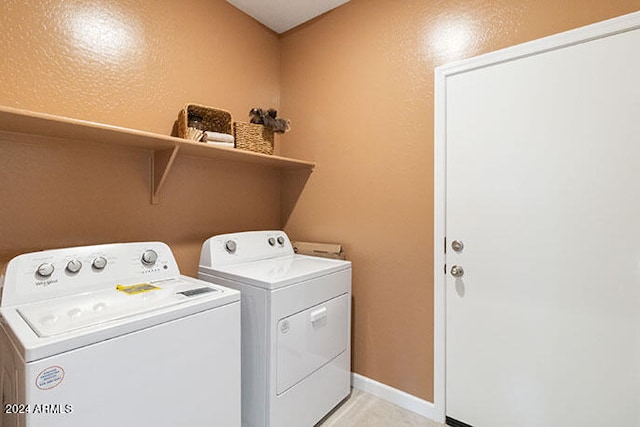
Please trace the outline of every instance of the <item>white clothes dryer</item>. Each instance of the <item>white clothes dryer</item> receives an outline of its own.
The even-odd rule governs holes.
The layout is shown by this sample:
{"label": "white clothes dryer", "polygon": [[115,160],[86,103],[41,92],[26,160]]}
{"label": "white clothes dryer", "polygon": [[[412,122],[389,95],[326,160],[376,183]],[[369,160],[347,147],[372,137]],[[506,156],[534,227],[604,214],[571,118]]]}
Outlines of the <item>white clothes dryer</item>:
{"label": "white clothes dryer", "polygon": [[164,427],[187,426],[193,427],[240,426],[240,295],[237,291],[181,275],[171,250],[163,242],[148,242],[91,246],[51,250],[20,255],[9,262],[4,279],[0,307],[0,388],[2,404],[1,427]]}
{"label": "white clothes dryer", "polygon": [[202,249],[199,270],[199,278],[241,291],[242,317],[242,425],[249,427],[312,427],[345,398],[350,394],[351,262],[295,254],[287,235],[281,231],[257,231],[214,236],[205,242]]}

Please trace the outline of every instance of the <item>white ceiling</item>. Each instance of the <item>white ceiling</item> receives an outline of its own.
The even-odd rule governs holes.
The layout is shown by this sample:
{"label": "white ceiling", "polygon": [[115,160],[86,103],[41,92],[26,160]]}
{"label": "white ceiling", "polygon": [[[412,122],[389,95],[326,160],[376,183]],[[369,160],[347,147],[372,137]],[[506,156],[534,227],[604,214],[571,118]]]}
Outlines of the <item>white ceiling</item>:
{"label": "white ceiling", "polygon": [[350,0],[226,0],[230,3],[242,11],[278,33],[282,33],[343,4]]}

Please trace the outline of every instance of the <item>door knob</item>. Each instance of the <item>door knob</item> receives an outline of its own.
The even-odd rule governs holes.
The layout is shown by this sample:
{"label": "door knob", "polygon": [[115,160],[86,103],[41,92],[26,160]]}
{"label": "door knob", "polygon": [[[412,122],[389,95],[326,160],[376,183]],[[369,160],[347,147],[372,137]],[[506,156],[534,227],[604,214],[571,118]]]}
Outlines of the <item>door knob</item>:
{"label": "door knob", "polygon": [[463,276],[464,274],[464,270],[461,266],[455,265],[454,264],[451,268],[451,275],[454,277],[459,278]]}

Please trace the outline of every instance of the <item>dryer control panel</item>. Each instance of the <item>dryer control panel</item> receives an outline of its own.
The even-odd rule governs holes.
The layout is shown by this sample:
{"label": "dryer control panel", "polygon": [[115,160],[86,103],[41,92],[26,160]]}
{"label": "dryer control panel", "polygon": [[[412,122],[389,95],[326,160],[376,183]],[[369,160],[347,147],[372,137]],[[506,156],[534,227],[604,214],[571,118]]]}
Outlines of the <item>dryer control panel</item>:
{"label": "dryer control panel", "polygon": [[273,230],[269,231],[256,231],[235,233],[219,235],[210,238],[205,242],[201,253],[200,264],[201,267],[212,267],[236,264],[290,255],[294,255],[294,250],[288,237],[284,231]]}
{"label": "dryer control panel", "polygon": [[7,267],[0,306],[6,306],[27,303],[114,287],[118,284],[162,280],[179,276],[179,269],[170,249],[166,244],[159,242],[136,242],[78,247],[48,250],[20,255],[11,260]]}

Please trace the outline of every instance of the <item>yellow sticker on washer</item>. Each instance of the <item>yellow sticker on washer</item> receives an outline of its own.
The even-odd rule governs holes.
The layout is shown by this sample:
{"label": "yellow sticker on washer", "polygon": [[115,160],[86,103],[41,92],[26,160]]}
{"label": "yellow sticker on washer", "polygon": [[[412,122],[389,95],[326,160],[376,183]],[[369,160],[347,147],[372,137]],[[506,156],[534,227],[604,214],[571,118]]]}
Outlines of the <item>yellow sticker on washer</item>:
{"label": "yellow sticker on washer", "polygon": [[147,283],[141,283],[143,284],[128,285],[130,286],[116,285],[116,289],[129,295],[133,295],[150,291],[162,289],[158,287]]}

